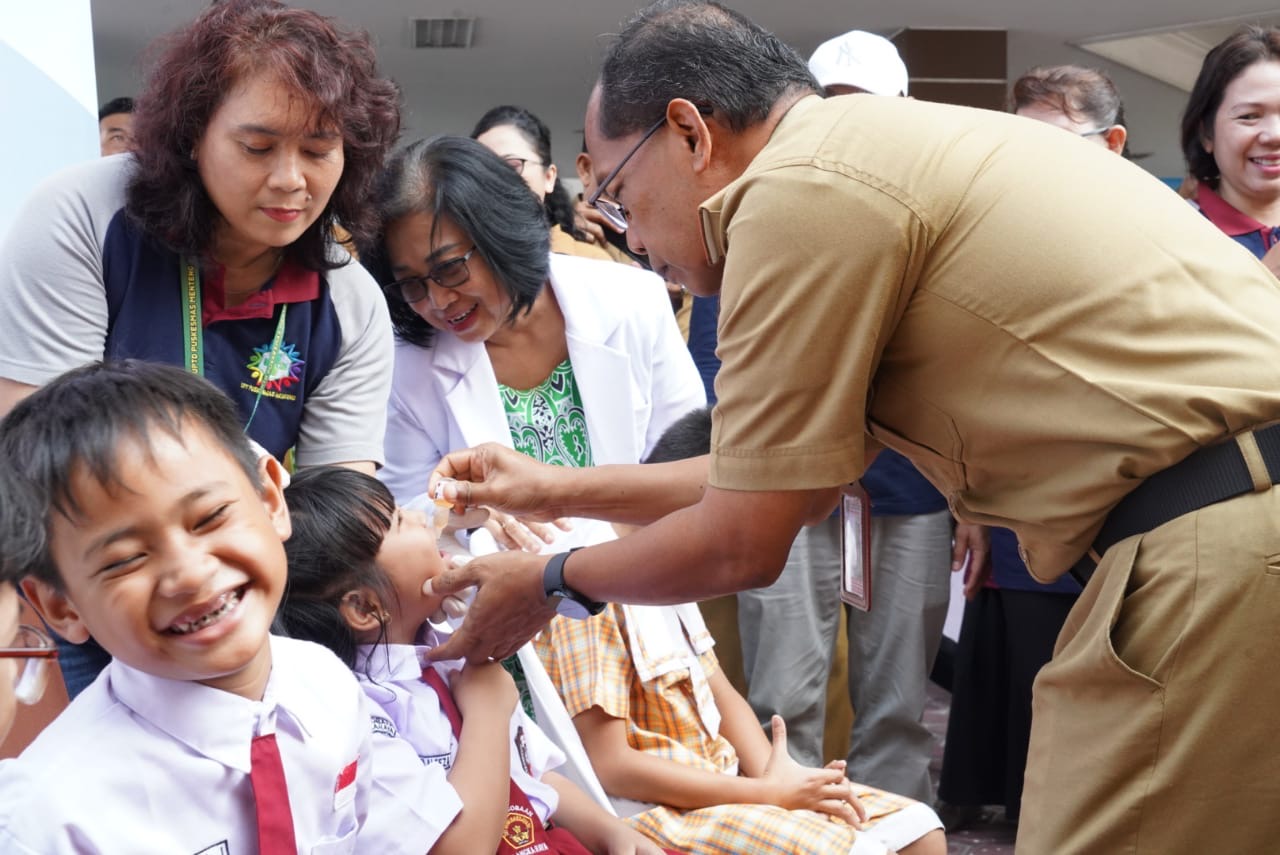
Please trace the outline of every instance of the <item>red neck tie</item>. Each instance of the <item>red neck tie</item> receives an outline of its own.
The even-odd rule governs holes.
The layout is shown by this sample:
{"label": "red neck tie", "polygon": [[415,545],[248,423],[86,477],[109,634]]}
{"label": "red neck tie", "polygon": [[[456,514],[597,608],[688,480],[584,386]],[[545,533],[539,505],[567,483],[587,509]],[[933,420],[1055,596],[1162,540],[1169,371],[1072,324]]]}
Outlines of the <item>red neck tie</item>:
{"label": "red neck tie", "polygon": [[434,690],[442,709],[449,721],[456,738],[460,736],[462,725],[462,718],[460,712],[453,699],[449,688],[439,673],[433,668],[429,666],[422,670],[422,679]]}
{"label": "red neck tie", "polygon": [[250,777],[256,805],[258,837],[260,855],[297,855],[297,849],[285,775],[275,733],[253,738],[251,746],[251,770]]}

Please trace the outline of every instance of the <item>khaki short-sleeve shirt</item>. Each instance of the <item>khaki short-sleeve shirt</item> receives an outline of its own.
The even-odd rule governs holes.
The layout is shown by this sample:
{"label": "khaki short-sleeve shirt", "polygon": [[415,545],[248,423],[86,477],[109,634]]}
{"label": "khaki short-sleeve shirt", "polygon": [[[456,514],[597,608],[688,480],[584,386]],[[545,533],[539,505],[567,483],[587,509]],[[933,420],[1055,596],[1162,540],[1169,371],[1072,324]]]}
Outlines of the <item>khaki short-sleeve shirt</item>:
{"label": "khaki short-sleeve shirt", "polygon": [[1046,582],[1062,574],[1086,551],[1111,506],[1145,478],[1203,446],[1280,417],[1280,283],[1258,262],[1151,175],[1095,144],[1051,126],[1003,114],[894,98],[859,95],[797,102],[743,175],[701,206],[709,260],[724,260],[711,484],[734,491],[815,488],[850,482],[862,474],[866,449],[878,443],[903,453],[941,490],[960,519],[1016,529],[1033,574]]}

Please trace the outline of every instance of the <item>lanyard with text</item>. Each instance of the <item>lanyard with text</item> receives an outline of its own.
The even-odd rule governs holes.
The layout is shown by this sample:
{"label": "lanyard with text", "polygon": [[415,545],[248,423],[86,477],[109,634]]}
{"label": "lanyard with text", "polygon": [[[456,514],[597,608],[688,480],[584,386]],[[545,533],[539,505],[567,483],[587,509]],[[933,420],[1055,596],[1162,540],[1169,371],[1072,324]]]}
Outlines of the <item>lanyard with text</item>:
{"label": "lanyard with text", "polygon": [[[182,300],[185,353],[185,368],[191,373],[204,376],[202,299],[198,266],[189,258],[182,259],[183,277]],[[263,395],[268,378],[274,377],[281,352],[286,320],[287,304],[282,304],[267,360],[260,370],[256,391],[256,398],[244,430],[248,431]]]}

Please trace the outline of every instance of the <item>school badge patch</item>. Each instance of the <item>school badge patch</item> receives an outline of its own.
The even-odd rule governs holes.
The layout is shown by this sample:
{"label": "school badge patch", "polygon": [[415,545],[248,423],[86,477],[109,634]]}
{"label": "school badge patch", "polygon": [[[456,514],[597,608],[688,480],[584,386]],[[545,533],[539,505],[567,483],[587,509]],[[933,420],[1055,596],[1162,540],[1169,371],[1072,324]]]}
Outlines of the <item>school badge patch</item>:
{"label": "school badge patch", "polygon": [[528,846],[533,840],[534,831],[533,818],[518,810],[516,806],[511,806],[504,826],[503,839],[512,849],[518,849]]}

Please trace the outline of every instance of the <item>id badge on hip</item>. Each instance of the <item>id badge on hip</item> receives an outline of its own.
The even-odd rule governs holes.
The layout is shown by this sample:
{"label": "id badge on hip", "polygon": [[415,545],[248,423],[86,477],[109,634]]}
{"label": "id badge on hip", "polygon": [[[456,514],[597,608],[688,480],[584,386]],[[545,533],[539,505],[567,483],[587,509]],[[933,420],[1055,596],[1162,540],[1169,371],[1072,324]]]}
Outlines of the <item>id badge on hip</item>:
{"label": "id badge on hip", "polygon": [[872,593],[871,557],[870,502],[867,492],[856,482],[842,487],[841,494],[841,601],[864,612],[870,610]]}

